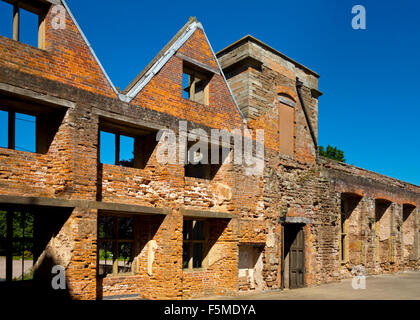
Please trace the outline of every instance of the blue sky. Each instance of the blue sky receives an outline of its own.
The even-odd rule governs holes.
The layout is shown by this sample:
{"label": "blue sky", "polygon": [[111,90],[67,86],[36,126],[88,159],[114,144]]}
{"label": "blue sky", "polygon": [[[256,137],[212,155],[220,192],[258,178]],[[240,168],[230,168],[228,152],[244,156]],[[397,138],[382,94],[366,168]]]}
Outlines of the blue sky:
{"label": "blue sky", "polygon": [[[420,164],[419,132],[420,104],[418,97],[420,65],[419,53],[420,47],[420,2],[412,0],[384,1],[371,0],[337,1],[328,0],[274,1],[200,1],[183,3],[174,1],[124,1],[123,5],[116,1],[82,0],[67,0],[68,4],[99,58],[115,85],[123,89],[185,23],[190,16],[196,16],[203,24],[212,46],[216,52],[247,34],[252,35],[320,74],[319,88],[324,94],[319,100],[319,145],[330,144],[344,150],[348,163],[420,185]],[[351,8],[358,4],[364,5],[367,11],[367,30],[353,30],[351,26],[352,15]],[[0,13],[0,34],[4,30]]]}

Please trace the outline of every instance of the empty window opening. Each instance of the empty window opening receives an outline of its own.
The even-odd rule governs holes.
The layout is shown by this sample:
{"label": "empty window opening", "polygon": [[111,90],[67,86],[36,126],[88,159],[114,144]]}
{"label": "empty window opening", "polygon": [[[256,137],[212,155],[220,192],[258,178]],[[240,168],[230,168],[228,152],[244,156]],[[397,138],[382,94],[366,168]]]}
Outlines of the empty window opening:
{"label": "empty window opening", "polygon": [[19,113],[15,113],[15,149],[17,150],[31,152],[36,152],[36,118],[35,116]]}
{"label": "empty window opening", "polygon": [[122,135],[120,137],[120,154],[119,161],[120,165],[130,167],[134,167],[134,148],[135,138]]}
{"label": "empty window opening", "polygon": [[24,43],[36,47],[38,46],[38,27],[39,19],[38,15],[23,9],[19,9],[19,37],[17,40]]}
{"label": "empty window opening", "polygon": [[31,152],[36,152],[36,116],[12,111],[0,111],[0,121],[2,125],[1,131],[0,146],[6,148],[22,151]]}
{"label": "empty window opening", "polygon": [[99,158],[101,163],[116,165],[127,167],[144,169],[150,160],[151,156],[157,145],[156,136],[156,132],[137,128],[132,128],[125,125],[108,122],[105,122],[100,125],[99,144]]}
{"label": "empty window opening", "polygon": [[[201,179],[212,180],[220,169],[223,164],[228,156],[230,151],[228,148],[216,146],[210,144],[199,148],[192,148],[193,144],[189,144],[187,152],[185,170],[185,176],[195,178]],[[211,156],[214,153],[218,153],[218,157]]]}
{"label": "empty window opening", "polygon": [[376,258],[375,256],[377,262],[385,262],[388,260],[389,240],[391,233],[391,216],[390,209],[392,202],[384,199],[376,199],[375,202],[375,246]]}
{"label": "empty window opening", "polygon": [[[208,160],[204,160],[204,155],[202,152],[198,151],[192,151],[188,153],[188,162],[186,166],[185,167],[185,176],[190,177],[202,179],[206,179],[210,180],[212,177],[212,165],[208,163],[204,163],[209,161]],[[200,159],[202,160],[197,160]]]}
{"label": "empty window opening", "polygon": [[120,216],[101,214],[98,218],[98,276],[104,276],[112,274],[130,273],[134,271],[133,266],[134,222],[135,218],[128,216]]}
{"label": "empty window opening", "polygon": [[350,258],[350,237],[355,235],[355,230],[350,231],[350,220],[354,211],[357,207],[361,201],[362,197],[358,195],[349,193],[343,193],[341,196],[341,203],[340,226],[340,259],[342,264],[349,262]]}
{"label": "empty window opening", "polygon": [[209,103],[209,83],[212,76],[207,72],[200,71],[188,64],[184,62],[183,73],[183,97],[190,100],[201,104],[208,105]]}
{"label": "empty window opening", "polygon": [[183,225],[183,269],[191,269],[202,268],[204,264],[205,253],[207,240],[207,232],[206,225],[204,221],[192,220],[184,220]]}
{"label": "empty window opening", "polygon": [[11,39],[13,36],[13,27],[12,29],[13,21],[13,5],[10,4],[3,1],[0,1],[0,35],[4,36]]}
{"label": "empty window opening", "polygon": [[63,108],[37,104],[30,101],[8,96],[0,95],[0,147],[29,152],[45,154],[49,149],[64,118],[67,109]]}
{"label": "empty window opening", "polygon": [[347,228],[348,224],[348,217],[346,211],[345,204],[342,200],[341,207],[341,218],[340,225],[341,235],[340,242],[341,240],[340,246],[341,250],[341,254],[340,258],[342,263],[346,263],[348,260],[348,232]]}
{"label": "empty window opening", "polygon": [[125,167],[134,167],[134,138],[119,134],[120,133],[113,133],[102,131],[100,133],[101,148],[100,149],[100,158],[102,163],[124,166]]}
{"label": "empty window opening", "polygon": [[190,99],[190,93],[189,86],[190,76],[188,74],[184,73],[183,74],[183,88],[182,92],[183,94],[183,98],[188,99]]}
{"label": "empty window opening", "polygon": [[116,139],[115,134],[103,131],[100,131],[100,161],[101,163],[110,164],[116,164]]}
{"label": "empty window opening", "polygon": [[1,34],[14,40],[19,41],[32,46],[44,49],[45,43],[45,16],[49,8],[49,4],[45,3],[46,4],[39,3],[34,6],[33,1],[26,1],[22,0],[12,5],[1,1],[0,6],[0,30]]}
{"label": "empty window opening", "polygon": [[402,227],[401,234],[403,246],[403,254],[404,258],[414,259],[413,252],[414,254],[415,238],[416,227],[415,218],[415,211],[416,207],[412,205],[408,204],[404,204],[403,206]]}
{"label": "empty window opening", "polygon": [[0,147],[4,148],[8,148],[8,134],[9,136],[8,129],[8,112],[6,111],[0,110]]}
{"label": "empty window opening", "polygon": [[34,227],[35,217],[34,213],[29,210],[6,210],[2,209],[0,212],[0,282],[21,281],[33,280],[34,252]]}
{"label": "empty window opening", "polygon": [[408,204],[404,204],[403,207],[403,223],[410,221],[407,219],[411,218],[411,214],[413,213],[416,208],[415,206]]}

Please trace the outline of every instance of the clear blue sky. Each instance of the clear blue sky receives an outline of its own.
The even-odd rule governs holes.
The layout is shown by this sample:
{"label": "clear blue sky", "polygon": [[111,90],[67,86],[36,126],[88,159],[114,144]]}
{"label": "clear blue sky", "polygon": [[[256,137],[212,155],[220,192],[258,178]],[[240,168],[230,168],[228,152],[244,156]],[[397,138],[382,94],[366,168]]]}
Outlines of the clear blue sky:
{"label": "clear blue sky", "polygon": [[[273,1],[197,1],[193,2],[165,1],[131,1],[67,0],[69,5],[100,60],[116,86],[124,88],[185,23],[190,16],[195,16],[202,22],[211,43],[216,52],[247,34],[254,36],[320,74],[319,88],[324,94],[319,100],[319,145],[330,144],[344,150],[348,163],[420,185],[420,163],[419,133],[420,105],[419,99],[420,85],[419,77],[420,71],[420,2],[415,0],[383,1],[372,0],[336,1],[331,0]],[[351,8],[358,4],[365,5],[367,12],[367,30],[352,30],[351,25]]]}

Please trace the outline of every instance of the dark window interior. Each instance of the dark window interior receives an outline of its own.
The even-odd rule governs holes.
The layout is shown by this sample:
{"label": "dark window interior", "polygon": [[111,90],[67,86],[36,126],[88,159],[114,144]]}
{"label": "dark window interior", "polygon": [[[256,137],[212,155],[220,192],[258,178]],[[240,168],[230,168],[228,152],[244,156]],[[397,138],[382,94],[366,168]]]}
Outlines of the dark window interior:
{"label": "dark window interior", "polygon": [[[219,154],[218,163],[212,164],[211,152],[214,152],[209,144],[208,148],[207,161],[206,158],[206,154],[200,150],[197,152],[191,149],[192,144],[189,143],[187,153],[188,151],[188,155],[186,158],[187,163],[184,167],[185,169],[185,176],[190,177],[209,180],[212,180],[218,172],[229,153],[229,149],[221,147],[218,148]],[[198,159],[201,157],[203,158],[197,163],[196,159]]]}
{"label": "dark window interior", "polygon": [[134,233],[133,229],[134,225],[134,217],[128,216],[100,215],[98,219],[98,274],[101,276],[105,276],[109,274],[128,273],[132,272]]}
{"label": "dark window interior", "polygon": [[34,232],[35,214],[30,210],[22,209],[12,210],[0,210],[0,282],[21,281],[33,280],[34,250]]}
{"label": "dark window interior", "polygon": [[183,229],[183,268],[186,269],[201,268],[203,263],[204,255],[204,247],[206,239],[205,238],[204,225],[204,221],[188,220],[184,220]]}

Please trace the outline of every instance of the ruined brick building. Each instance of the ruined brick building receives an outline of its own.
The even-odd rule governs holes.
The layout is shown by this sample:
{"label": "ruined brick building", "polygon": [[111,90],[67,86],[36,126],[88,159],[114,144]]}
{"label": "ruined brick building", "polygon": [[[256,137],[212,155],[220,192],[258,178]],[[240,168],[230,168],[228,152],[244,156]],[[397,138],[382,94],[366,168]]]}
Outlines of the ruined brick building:
{"label": "ruined brick building", "polygon": [[[64,266],[66,282],[65,296],[75,299],[97,299],[116,296],[134,296],[151,299],[180,299],[216,295],[235,295],[240,290],[265,290],[315,285],[350,277],[353,266],[363,265],[369,275],[419,268],[419,223],[420,187],[378,174],[317,156],[318,102],[318,74],[251,36],[247,36],[215,54],[200,23],[192,18],[186,24],[123,92],[115,88],[97,58],[65,2],[59,0],[7,1],[1,3],[10,7],[12,36],[0,39],[0,290],[49,290],[54,294],[65,294],[51,288],[52,266]],[[187,121],[187,129],[264,129],[264,170],[262,176],[246,174],[244,166],[225,161],[219,165],[162,164],[157,161],[157,131],[169,127],[181,138],[180,120]],[[38,48],[19,41],[19,25],[25,11],[37,14],[39,21],[36,30]],[[234,151],[231,143],[212,142],[216,149]],[[128,160],[122,153],[123,145],[131,145],[134,157]],[[115,155],[110,162],[103,161],[107,150]],[[28,145],[31,139],[33,149],[23,150],[22,144]]]}

